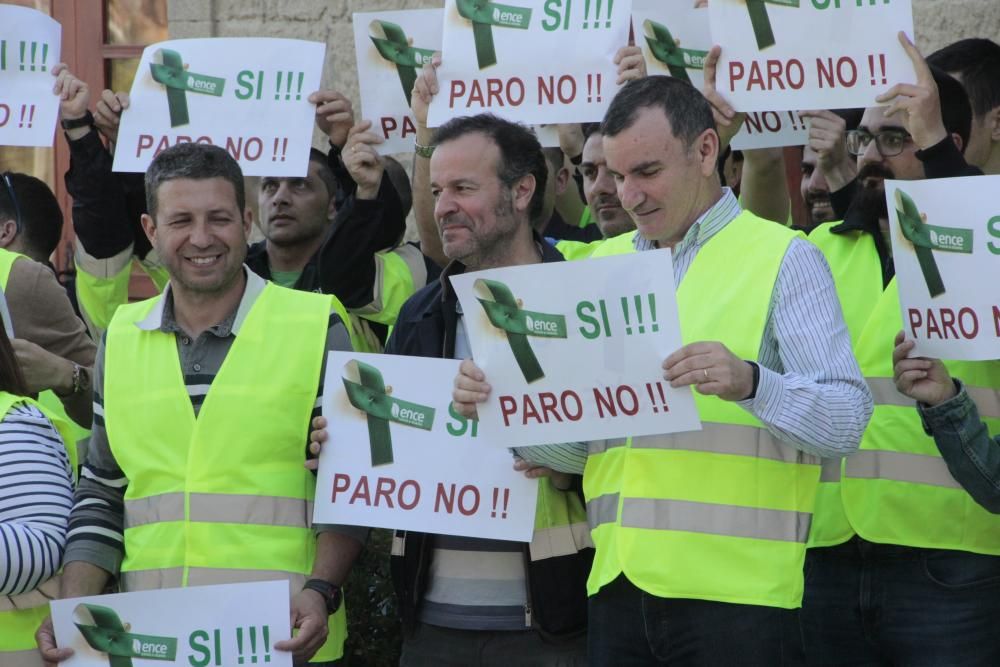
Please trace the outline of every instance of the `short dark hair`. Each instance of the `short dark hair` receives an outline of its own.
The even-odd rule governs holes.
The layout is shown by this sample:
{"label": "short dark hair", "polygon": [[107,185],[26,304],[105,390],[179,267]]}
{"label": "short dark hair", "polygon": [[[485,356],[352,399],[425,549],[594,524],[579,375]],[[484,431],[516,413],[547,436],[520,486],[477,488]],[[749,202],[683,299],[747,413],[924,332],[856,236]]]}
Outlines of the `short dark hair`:
{"label": "short dark hair", "polygon": [[1000,105],[1000,45],[988,39],[970,38],[957,41],[931,54],[926,60],[929,64],[946,72],[959,74],[975,115],[981,116]]}
{"label": "short dark hair", "polygon": [[643,109],[652,107],[662,110],[669,122],[674,135],[688,147],[707,129],[717,130],[711,108],[704,96],[690,83],[677,78],[660,75],[654,75],[631,81],[621,88],[612,100],[601,124],[601,133],[607,137],[613,137],[632,126]]}
{"label": "short dark hair", "polygon": [[943,123],[947,132],[958,134],[961,138],[963,151],[968,144],[971,130],[972,110],[968,96],[962,85],[956,79],[937,67],[931,66],[930,68],[938,90]]}
{"label": "short dark hair", "polygon": [[180,143],[168,148],[157,155],[147,169],[145,176],[145,184],[147,211],[150,216],[155,218],[158,205],[158,187],[168,181],[178,179],[203,180],[213,178],[223,178],[233,185],[240,214],[246,209],[246,201],[243,175],[239,165],[226,150],[209,144],[189,143]]}
{"label": "short dark hair", "polygon": [[329,163],[327,155],[315,148],[310,148],[309,161],[319,165],[318,175],[324,184],[330,197],[333,198],[337,196],[339,188],[337,179]]}
{"label": "short dark hair", "polygon": [[382,156],[381,159],[385,174],[389,179],[399,198],[402,209],[402,213],[405,218],[408,215],[412,207],[412,188],[409,176],[403,166],[394,158],[390,156]]}
{"label": "short dark hair", "polygon": [[62,235],[63,217],[61,209],[55,196],[45,182],[27,174],[12,172],[5,175],[9,180],[16,203],[5,184],[0,184],[0,218],[5,219],[19,220],[20,226],[18,230],[25,248],[34,259],[47,260],[57,248]]}
{"label": "short dark hair", "polygon": [[527,126],[502,119],[492,114],[480,114],[472,116],[459,117],[448,121],[437,129],[433,138],[433,145],[437,146],[472,133],[482,134],[495,143],[500,151],[500,162],[497,167],[497,175],[501,182],[510,187],[523,177],[530,174],[535,178],[535,189],[529,207],[530,220],[534,221],[541,215],[545,188],[547,181],[547,169],[542,149],[534,133]]}
{"label": "short dark hair", "polygon": [[589,123],[583,123],[581,127],[585,142],[592,135],[596,133],[600,133],[601,125],[599,122],[591,122]]}

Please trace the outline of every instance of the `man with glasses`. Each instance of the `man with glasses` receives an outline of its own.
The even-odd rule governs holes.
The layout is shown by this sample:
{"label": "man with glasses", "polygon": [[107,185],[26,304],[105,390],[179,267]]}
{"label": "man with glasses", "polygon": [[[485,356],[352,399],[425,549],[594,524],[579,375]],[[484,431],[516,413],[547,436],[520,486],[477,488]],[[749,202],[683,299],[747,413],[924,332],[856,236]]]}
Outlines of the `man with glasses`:
{"label": "man with glasses", "polygon": [[[827,254],[858,361],[875,398],[875,409],[857,454],[824,463],[809,540],[801,623],[809,665],[1000,665],[1000,557],[1000,520],[979,507],[951,476],[933,441],[926,435],[914,402],[897,391],[893,381],[893,340],[903,327],[894,275],[884,179],[917,180],[933,176],[980,173],[964,163],[961,153],[969,138],[972,113],[967,96],[956,79],[928,67],[909,40],[901,39],[917,71],[917,84],[898,84],[876,100],[889,105],[867,108],[857,129],[846,133],[845,151],[857,159],[854,199],[843,222],[825,223],[809,236]],[[1000,375],[980,363],[974,374],[978,384],[994,390],[1000,387]]]}
{"label": "man with glasses", "polygon": [[43,403],[57,411],[61,405],[74,422],[84,428],[90,427],[92,412],[90,374],[94,361],[96,349],[76,315],[64,289],[47,263],[61,236],[63,216],[57,200],[45,182],[26,174],[6,172],[2,174],[0,189],[0,301],[5,301],[13,330],[12,343],[26,377],[29,392],[40,393],[50,390],[56,395],[43,395]]}

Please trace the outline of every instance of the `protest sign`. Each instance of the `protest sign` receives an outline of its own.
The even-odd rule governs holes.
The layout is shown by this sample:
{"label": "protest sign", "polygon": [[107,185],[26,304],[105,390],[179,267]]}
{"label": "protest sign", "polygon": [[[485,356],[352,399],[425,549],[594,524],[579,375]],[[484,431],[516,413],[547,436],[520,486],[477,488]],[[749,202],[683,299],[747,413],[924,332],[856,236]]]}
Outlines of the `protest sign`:
{"label": "protest sign", "polygon": [[416,133],[416,129],[410,107],[411,92],[415,81],[425,63],[429,62],[434,52],[441,50],[441,36],[443,12],[440,8],[416,10],[392,11],[353,14],[353,21],[362,111],[362,116],[373,122],[373,129],[386,141],[376,147],[380,154],[412,152]]}
{"label": "protest sign", "polygon": [[29,8],[12,5],[0,5],[0,145],[15,146],[52,146],[59,112],[59,98],[52,93],[55,80],[51,72],[52,67],[59,62],[61,42],[61,25],[46,14]]}
{"label": "protest sign", "polygon": [[776,111],[867,107],[875,104],[875,97],[897,83],[913,83],[916,78],[912,64],[897,38],[899,30],[913,35],[911,0],[712,0],[708,6],[712,42],[723,46],[717,74],[717,89],[740,111]]}
{"label": "protest sign", "polygon": [[574,262],[549,263],[488,270],[451,277],[461,304],[475,362],[483,370],[492,388],[488,401],[479,407],[480,435],[493,442],[519,446],[676,432],[701,428],[690,388],[674,389],[664,380],[661,365],[666,356],[682,347],[669,249]]}
{"label": "protest sign", "polygon": [[437,74],[440,87],[429,108],[429,125],[434,127],[453,117],[489,112],[508,119],[528,123],[590,122],[600,120],[617,89],[617,68],[612,61],[618,49],[627,44],[629,28],[629,2],[622,1],[522,0],[515,6],[482,0],[447,0],[444,11],[443,60]]}
{"label": "protest sign", "polygon": [[465,419],[451,409],[451,394],[460,361],[387,355],[335,352],[328,355],[323,411],[331,438],[320,456],[314,515],[316,523],[339,523],[528,542],[533,530],[538,483],[513,470],[513,457],[506,448],[486,445],[478,436],[478,423]]}
{"label": "protest sign", "polygon": [[[697,7],[688,0],[633,0],[633,21],[637,35],[637,43],[642,45],[648,75],[662,74],[684,79],[701,91],[704,86],[704,62],[712,45],[707,7]],[[807,142],[807,126],[792,112],[778,113],[769,111],[762,113],[748,113],[745,124],[732,140],[731,147],[736,150],[801,145]]]}
{"label": "protest sign", "polygon": [[995,288],[1000,282],[1000,206],[993,195],[1000,187],[1000,175],[911,181],[886,181],[885,189],[903,325],[907,337],[917,341],[913,355],[960,360],[1000,360],[1000,292]]}
{"label": "protest sign", "polygon": [[60,664],[67,667],[130,667],[134,664],[179,665],[198,667],[267,665],[271,667],[292,667],[292,653],[274,650],[274,643],[291,638],[289,611],[290,589],[287,580],[157,590],[56,600],[49,603],[58,647],[73,649],[74,655]]}
{"label": "protest sign", "polygon": [[287,39],[253,38],[218,38],[163,41],[145,48],[130,93],[131,106],[122,115],[113,166],[116,171],[144,171],[159,152],[178,143],[193,142],[222,146],[237,160],[246,176],[303,176],[307,173],[315,110],[306,98],[319,87],[326,44]]}

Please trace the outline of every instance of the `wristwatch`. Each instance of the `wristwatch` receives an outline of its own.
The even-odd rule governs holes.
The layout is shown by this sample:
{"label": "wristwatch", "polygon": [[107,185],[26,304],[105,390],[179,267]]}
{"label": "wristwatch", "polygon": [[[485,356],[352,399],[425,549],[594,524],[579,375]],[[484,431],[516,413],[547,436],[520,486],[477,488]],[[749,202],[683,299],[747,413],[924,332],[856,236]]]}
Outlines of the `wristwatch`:
{"label": "wristwatch", "polygon": [[88,109],[82,117],[74,119],[62,119],[60,122],[62,129],[66,130],[70,130],[83,127],[94,126],[94,118],[91,112]]}
{"label": "wristwatch", "polygon": [[327,581],[320,579],[309,579],[304,583],[303,590],[312,590],[320,594],[323,598],[325,602],[328,614],[332,615],[340,608],[342,600],[342,592],[340,587]]}
{"label": "wristwatch", "polygon": [[421,157],[429,159],[432,155],[435,149],[434,145],[425,146],[415,142],[414,145],[414,150],[415,154]]}

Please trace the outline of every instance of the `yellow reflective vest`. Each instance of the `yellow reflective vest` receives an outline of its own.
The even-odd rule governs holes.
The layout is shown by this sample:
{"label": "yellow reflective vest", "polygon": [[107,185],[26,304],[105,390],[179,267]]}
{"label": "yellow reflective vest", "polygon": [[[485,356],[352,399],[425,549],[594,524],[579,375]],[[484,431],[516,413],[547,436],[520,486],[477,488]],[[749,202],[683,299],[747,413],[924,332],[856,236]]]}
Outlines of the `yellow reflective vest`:
{"label": "yellow reflective vest", "polygon": [[[136,327],[153,306],[154,300],[120,306],[109,327],[105,350],[104,409],[109,446],[129,483],[125,496],[124,560],[121,567],[124,589],[133,591],[180,586],[285,579],[296,594],[312,571],[316,540],[311,524],[315,478],[303,465],[308,426],[319,383],[332,297],[290,290],[269,283],[252,306],[196,418],[179,364],[174,335]],[[341,657],[346,631],[344,606],[330,618],[330,636],[314,660],[327,661]]]}
{"label": "yellow reflective vest", "polygon": [[[820,248],[829,263],[846,324],[851,338],[852,348],[856,350],[860,336],[882,294],[882,271],[880,259],[872,236],[866,232],[856,231],[835,234],[829,231],[841,222],[823,223],[811,231],[808,238]],[[821,477],[808,547],[833,546],[847,541],[855,534],[844,511],[841,496],[840,478],[845,459],[841,458],[823,459]]]}
{"label": "yellow reflective vest", "polygon": [[[897,285],[894,279],[883,293],[859,339],[856,356],[874,398],[875,408],[859,450],[844,461],[841,493],[844,511],[854,531],[867,541],[923,548],[959,550],[1000,556],[1000,516],[992,514],[978,504],[951,475],[933,439],[925,433],[914,401],[897,392],[893,380],[892,355],[895,335],[903,328]],[[974,362],[944,361],[950,375],[962,379],[990,432],[1000,432],[1000,360]]]}
{"label": "yellow reflective vest", "polygon": [[[592,444],[583,480],[596,555],[587,590],[591,595],[623,573],[633,584],[652,595],[788,608],[800,607],[803,589],[802,565],[820,470],[819,460],[775,439],[758,420],[737,404],[694,392],[703,427],[700,432],[638,437]],[[703,339],[720,341],[741,359],[757,360],[773,290],[787,246],[800,234],[744,211],[701,247],[676,293],[685,344]],[[632,251],[632,234],[609,240],[593,257]]]}
{"label": "yellow reflective vest", "polygon": [[[0,597],[0,664],[4,667],[42,667],[43,662],[37,649],[34,634],[41,623],[49,613],[48,601],[59,596],[58,574],[44,582],[35,589],[19,595]],[[15,404],[28,403],[35,406],[46,415],[60,433],[68,455],[73,459],[76,449],[68,444],[73,442],[68,423],[51,414],[45,407],[30,399],[0,391],[0,418],[6,415]]]}

